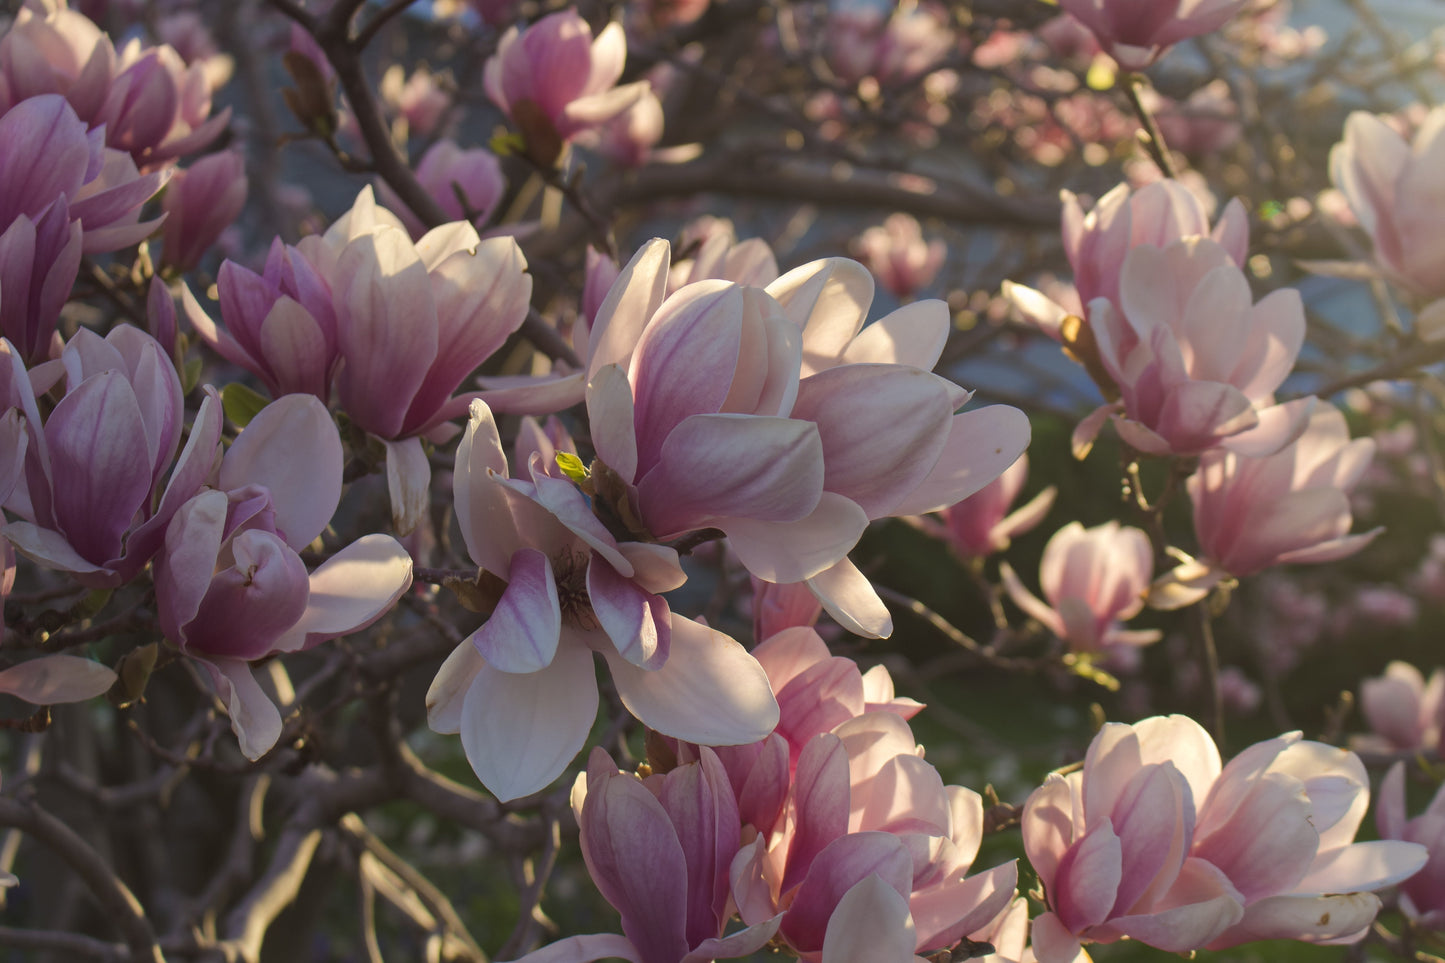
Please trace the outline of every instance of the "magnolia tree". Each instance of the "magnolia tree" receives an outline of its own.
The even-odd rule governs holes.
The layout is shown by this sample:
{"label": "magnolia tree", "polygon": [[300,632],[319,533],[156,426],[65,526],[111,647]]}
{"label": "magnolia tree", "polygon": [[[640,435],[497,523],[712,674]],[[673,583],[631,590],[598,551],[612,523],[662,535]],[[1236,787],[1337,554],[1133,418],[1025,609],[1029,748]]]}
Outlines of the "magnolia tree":
{"label": "magnolia tree", "polygon": [[1445,946],[1445,671],[1437,669],[1445,563],[1445,224],[1445,43],[1358,2],[1291,12],[1287,0],[978,0],[950,5],[712,0],[561,4],[553,1],[31,0],[11,11],[0,38],[0,692],[1,958],[49,961],[481,961],[685,963],[780,954],[820,963],[1051,963],[1228,949],[1232,958],[1434,958]]}

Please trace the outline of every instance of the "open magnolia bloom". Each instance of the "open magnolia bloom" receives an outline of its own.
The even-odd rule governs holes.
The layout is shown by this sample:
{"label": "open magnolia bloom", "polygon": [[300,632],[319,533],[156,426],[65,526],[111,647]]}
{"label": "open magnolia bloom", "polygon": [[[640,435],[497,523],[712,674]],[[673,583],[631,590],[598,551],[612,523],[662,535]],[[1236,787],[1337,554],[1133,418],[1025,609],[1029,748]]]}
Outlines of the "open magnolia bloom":
{"label": "open magnolia bloom", "polygon": [[1368,781],[1362,763],[1350,752],[1288,734],[1250,747],[1223,768],[1214,740],[1195,722],[1178,715],[1150,718],[1134,725],[1108,724],[1093,738],[1083,768],[1066,776],[1051,774],[1025,805],[1022,830],[1026,852],[1043,885],[1050,910],[1033,921],[1032,944],[1041,963],[1087,959],[1081,944],[1131,938],[1170,952],[1225,948],[1252,940],[1293,939],[1319,943],[1352,942],[1362,937],[1381,905],[1372,892],[1407,879],[1425,864],[1425,848],[1405,841],[1351,842],[1368,806]]}
{"label": "open magnolia bloom", "polygon": [[[1273,438],[1272,421],[1297,410],[1274,405],[1274,393],[1293,368],[1305,337],[1304,307],[1297,291],[1282,288],[1254,304],[1247,279],[1223,245],[1204,237],[1190,237],[1161,248],[1145,245],[1134,248],[1123,261],[1119,307],[1101,297],[1088,304],[1089,322],[1102,366],[1119,390],[1120,400],[1100,407],[1077,427],[1074,438],[1075,454],[1084,455],[1105,419],[1111,415],[1123,441],[1142,452],[1159,455],[1193,455],[1221,446],[1259,453],[1263,435]],[[1304,430],[1301,416],[1292,422],[1297,430]]]}
{"label": "open magnolia bloom", "polygon": [[1445,323],[1445,249],[1438,227],[1445,210],[1445,108],[1437,107],[1428,113],[1413,139],[1408,142],[1381,117],[1364,112],[1352,113],[1345,124],[1344,139],[1333,147],[1330,154],[1331,181],[1344,194],[1360,224],[1373,241],[1375,261],[1386,276],[1429,304],[1419,319],[1422,334],[1438,339]]}
{"label": "open magnolia bloom", "polygon": [[[1295,437],[1271,454],[1254,457],[1221,449],[1206,453],[1186,484],[1194,509],[1194,527],[1203,557],[1187,562],[1159,581],[1149,600],[1155,607],[1174,608],[1200,600],[1224,578],[1249,576],[1279,564],[1330,562],[1362,550],[1382,529],[1350,535],[1352,516],[1349,495],[1372,460],[1376,442],[1371,438],[1351,439],[1343,414],[1332,406],[1309,397],[1277,406],[1286,416],[1271,423],[1274,434]],[[1303,435],[1290,425],[1302,421]]]}
{"label": "open magnolia bloom", "polygon": [[156,340],[133,325],[118,325],[104,338],[82,327],[66,346],[61,357],[65,394],[42,421],[31,380],[6,341],[0,354],[10,354],[5,403],[21,410],[28,440],[20,453],[26,464],[25,474],[4,503],[23,520],[8,523],[3,531],[18,551],[45,567],[70,574],[79,583],[94,588],[114,588],[134,578],[161,546],[169,521],[183,503],[199,490],[212,467],[221,431],[220,399],[204,400],[178,457],[184,413],[181,385],[174,367]]}
{"label": "open magnolia bloom", "polygon": [[413,530],[425,510],[431,473],[420,436],[450,437],[455,429],[445,423],[465,413],[471,396],[452,393],[526,318],[532,285],[520,247],[510,236],[481,240],[472,224],[460,220],[435,228],[414,243],[400,219],[377,204],[370,186],[363,188],[351,209],[320,236],[307,236],[293,249],[274,244],[262,276],[223,264],[219,290],[228,333],[217,328],[187,291],[182,299],[195,330],[227,358],[261,375],[274,390],[309,391],[325,401],[333,388],[339,406],[353,422],[383,443],[395,526],[402,535]]}
{"label": "open magnolia bloom", "polygon": [[1040,569],[1040,581],[1047,603],[1030,593],[1007,562],[1000,567],[1004,588],[1016,604],[1076,652],[1102,653],[1116,646],[1144,646],[1162,638],[1160,630],[1125,630],[1121,624],[1141,612],[1153,572],[1153,554],[1147,535],[1141,530],[1111,522],[1088,529],[1075,521],[1056,532],[1045,546]]}
{"label": "open magnolia bloom", "polygon": [[1126,71],[1139,71],[1149,67],[1180,41],[1214,31],[1222,26],[1246,5],[1246,0],[1104,0],[1061,0],[1061,6],[1091,30],[1102,48]]}
{"label": "open magnolia bloom", "polygon": [[227,710],[244,755],[255,760],[275,745],[283,727],[280,712],[252,675],[251,663],[279,653],[299,651],[369,626],[387,612],[411,583],[412,563],[404,548],[391,536],[374,534],[356,540],[309,573],[298,553],[319,536],[331,520],[341,494],[343,452],[337,430],[324,406],[310,395],[287,395],[262,409],[229,448],[220,463],[216,484],[183,504],[168,524],[154,573],[158,618],[167,637],[203,665]]}
{"label": "open magnolia bloom", "polygon": [[778,707],[761,666],[732,638],[672,612],[660,594],[686,581],[673,549],[652,543],[617,540],[591,511],[583,494],[568,480],[547,474],[539,452],[529,458],[529,480],[512,479],[490,409],[477,400],[457,454],[454,482],[457,516],[469,553],[482,571],[478,589],[506,584],[488,620],[457,648],[440,669],[427,695],[428,721],[435,731],[461,734],[465,752],[480,781],[499,799],[508,800],[536,792],[555,780],[583,747],[595,718],[598,703],[593,654],[604,656],[624,706],[651,729],[690,742],[712,745],[748,744],[766,736],[778,722]]}
{"label": "open magnolia bloom", "polygon": [[[864,266],[846,259],[823,259],[790,272],[763,289],[721,280],[696,280],[668,295],[670,246],[656,239],[640,250],[615,281],[586,336],[585,396],[599,462],[592,471],[610,485],[610,511],[640,534],[665,541],[707,528],[720,529],[751,574],[777,584],[805,582],[831,614],[850,630],[869,636],[889,635],[892,619],[865,577],[845,558],[870,519],[936,510],[966,497],[998,477],[1028,445],[1029,423],[1019,410],[998,406],[955,415],[970,393],[927,370],[939,357],[950,326],[946,306],[936,300],[910,305],[864,328],[875,285]],[[568,401],[584,375],[580,371],[537,383],[500,386],[487,396],[516,411]]]}

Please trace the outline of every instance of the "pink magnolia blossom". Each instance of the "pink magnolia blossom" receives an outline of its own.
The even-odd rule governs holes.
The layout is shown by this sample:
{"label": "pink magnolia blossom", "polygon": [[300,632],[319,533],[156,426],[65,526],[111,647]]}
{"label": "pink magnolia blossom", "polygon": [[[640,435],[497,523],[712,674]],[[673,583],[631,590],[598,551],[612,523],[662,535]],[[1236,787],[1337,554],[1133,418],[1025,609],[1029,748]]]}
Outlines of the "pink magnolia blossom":
{"label": "pink magnolia blossom", "polygon": [[1398,761],[1390,768],[1381,785],[1376,810],[1377,827],[1382,838],[1420,844],[1428,850],[1428,860],[1418,873],[1401,883],[1399,889],[1399,905],[1403,913],[1424,929],[1438,931],[1445,926],[1445,786],[1438,790],[1424,812],[1412,819],[1407,819],[1406,800],[1406,764]]}
{"label": "pink magnolia blossom", "polygon": [[1316,943],[1355,943],[1364,935],[1381,906],[1373,892],[1405,881],[1425,864],[1427,852],[1415,843],[1387,840],[1358,843],[1352,842],[1369,805],[1369,780],[1362,762],[1353,753],[1322,743],[1303,741],[1297,731],[1251,746],[1226,765],[1199,807],[1191,853],[1221,870],[1242,898],[1243,917],[1210,940],[1206,948],[1217,950],[1256,940],[1293,939]]}
{"label": "pink magnolia blossom", "polygon": [[1371,461],[1375,445],[1373,438],[1351,440],[1344,416],[1333,406],[1308,400],[1289,403],[1309,415],[1304,433],[1272,454],[1256,458],[1222,450],[1206,453],[1197,472],[1185,482],[1194,508],[1194,526],[1203,557],[1204,572],[1195,574],[1202,586],[1225,575],[1249,576],[1275,565],[1332,561],[1360,551],[1381,529],[1351,536],[1352,514],[1348,495]]}
{"label": "pink magnolia blossom", "polygon": [[1122,438],[1136,449],[1153,454],[1195,454],[1224,445],[1257,452],[1278,418],[1300,425],[1297,409],[1274,406],[1274,393],[1288,375],[1303,344],[1306,320],[1300,295],[1292,289],[1277,290],[1254,305],[1246,277],[1222,245],[1197,235],[1160,248],[1150,245],[1135,247],[1123,261],[1119,308],[1100,297],[1089,304],[1089,324],[1103,369],[1119,388],[1120,402],[1103,406],[1078,426],[1074,440],[1076,452],[1086,451],[1105,416],[1111,415]]}
{"label": "pink magnolia blossom", "polygon": [[1050,510],[1057,494],[1057,488],[1049,485],[1029,502],[1011,513],[1009,511],[1024,486],[1028,473],[1028,458],[1025,454],[993,481],[969,497],[938,512],[941,522],[921,515],[913,521],[924,531],[947,541],[957,554],[964,559],[980,559],[1006,550],[1014,537],[1037,526]]}
{"label": "pink magnolia blossom", "polygon": [[1243,132],[1236,104],[1226,81],[1219,78],[1197,89],[1182,102],[1169,100],[1150,88],[1141,91],[1141,98],[1154,115],[1165,143],[1172,149],[1191,155],[1209,155],[1224,151],[1238,142]]}
{"label": "pink magnolia blossom", "polygon": [[82,254],[112,251],[135,243],[152,232],[159,221],[139,222],[140,209],[165,181],[164,174],[140,175],[128,155],[105,148],[98,132],[89,132],[66,101],[57,95],[41,95],[25,100],[0,117],[0,295],[0,329],[31,363],[51,358],[58,314],[77,275]]}
{"label": "pink magnolia blossom", "polygon": [[436,77],[424,65],[416,68],[409,76],[400,64],[392,64],[383,74],[379,88],[381,99],[390,112],[406,123],[399,133],[399,141],[404,142],[408,135],[427,137],[434,132],[451,103],[451,97],[437,82]]}
{"label": "pink magnolia blossom", "polygon": [[[185,301],[193,326],[235,360],[248,354],[258,374],[269,367],[276,380],[325,400],[333,389],[339,406],[357,426],[381,440],[387,448],[387,474],[394,520],[400,534],[411,532],[425,510],[431,471],[418,436],[449,431],[444,424],[465,412],[472,396],[452,392],[525,321],[532,285],[517,241],[507,236],[482,240],[470,223],[455,222],[433,229],[414,244],[397,216],[376,205],[371,187],[365,187],[352,207],[321,236],[309,236],[283,258],[274,246],[275,273],[260,281],[235,270],[237,315],[230,346],[191,298]],[[311,277],[314,273],[327,283],[334,320],[334,349],[329,336],[330,320]],[[310,297],[297,300],[282,281],[288,268]],[[223,316],[228,295],[223,265],[222,290]]]}
{"label": "pink magnolia blossom", "polygon": [[1079,959],[1082,944],[1131,938],[1170,952],[1224,948],[1255,939],[1291,938],[1311,942],[1348,942],[1359,938],[1380,908],[1373,891],[1396,883],[1418,870],[1426,858],[1422,847],[1396,842],[1352,843],[1368,802],[1368,783],[1360,760],[1344,750],[1300,740],[1297,732],[1248,748],[1224,768],[1209,734],[1186,716],[1152,717],[1132,726],[1108,724],[1093,738],[1083,768],[1065,777],[1054,774],[1028,798],[1021,827],[1027,854],[1043,885],[1050,910],[1033,921],[1033,948],[1041,963]]}
{"label": "pink magnolia blossom", "polygon": [[1029,592],[1007,562],[1000,568],[1004,586],[1013,602],[1075,651],[1101,653],[1115,646],[1141,646],[1158,641],[1162,634],[1157,630],[1126,630],[1119,624],[1140,613],[1153,573],[1153,554],[1145,532],[1113,521],[1088,529],[1074,521],[1057,532],[1046,544],[1040,568],[1040,581],[1047,603]]}
{"label": "pink magnolia blossom", "polygon": [[221,265],[218,281],[221,314],[226,327],[218,327],[183,283],[181,293],[185,314],[200,339],[228,361],[257,375],[274,398],[291,393],[310,394],[325,402],[329,397],[332,375],[339,358],[336,318],[329,284],[296,247],[287,246],[278,238],[273,241],[260,275],[230,260]]}
{"label": "pink magnolia blossom", "polygon": [[646,82],[617,86],[626,60],[626,38],[621,24],[609,23],[594,40],[591,28],[573,8],[548,15],[520,32],[515,25],[507,30],[484,69],[484,85],[489,98],[519,127],[533,156],[541,163],[552,163],[563,145],[581,132],[613,119],[634,104],[648,90]]}
{"label": "pink magnolia blossom", "polygon": [[154,570],[157,611],[162,630],[184,653],[200,660],[227,709],[243,753],[253,760],[272,748],[281,732],[281,714],[253,677],[248,663],[279,653],[308,649],[324,641],[365,628],[386,613],[411,583],[412,561],[398,541],[386,535],[368,535],[348,545],[310,573],[298,554],[325,530],[340,499],[343,461],[341,439],[323,403],[308,395],[288,395],[263,408],[228,449],[218,468],[217,487],[191,497],[171,518]]}
{"label": "pink magnolia blossom", "polygon": [[174,49],[165,45],[149,48],[134,38],[117,53],[109,37],[84,16],[59,3],[42,14],[24,6],[0,44],[0,113],[26,99],[44,94],[61,94],[90,129],[104,128],[105,145],[129,153],[141,170],[154,170],[173,159],[202,148],[216,138],[229,120],[230,108],[210,118],[212,88],[203,63],[188,67]]}
{"label": "pink magnolia blossom", "polygon": [[908,8],[898,8],[890,17],[870,8],[830,12],[825,31],[825,55],[834,72],[847,83],[854,84],[869,76],[884,84],[898,84],[916,79],[936,67],[956,48],[957,40],[943,11],[932,4],[921,4]]}
{"label": "pink magnolia blossom", "polygon": [[203,401],[183,450],[176,456],[182,433],[184,409],[180,382],[170,359],[150,336],[132,325],[117,325],[105,338],[81,328],[62,353],[65,395],[42,421],[28,378],[11,348],[8,403],[20,407],[29,434],[24,492],[16,491],[6,505],[22,518],[5,525],[3,532],[19,551],[45,567],[69,573],[78,583],[93,587],[116,587],[135,577],[160,547],[172,516],[203,484],[212,466],[221,431],[219,402],[209,397]]}
{"label": "pink magnolia blossom", "polygon": [[196,267],[205,253],[240,214],[246,200],[248,186],[242,156],[232,150],[210,155],[175,173],[170,180],[162,205],[167,218],[163,233],[163,262],[182,272]]}
{"label": "pink magnolia blossom", "polygon": [[1175,44],[1183,40],[1217,30],[1246,5],[1247,0],[1061,0],[1062,9],[1075,17],[1093,32],[1102,48],[1126,71],[1140,71],[1150,66]]}
{"label": "pink magnolia blossom", "polygon": [[578,776],[570,799],[580,830],[580,844],[589,873],[602,894],[620,913],[624,936],[601,935],[573,937],[553,944],[522,959],[539,963],[564,959],[577,963],[614,957],[637,963],[695,963],[753,955],[773,937],[780,920],[776,917],[722,936],[730,917],[728,868],[741,843],[737,804],[725,771],[709,749],[701,748],[698,760],[643,779],[620,771],[602,748],[593,749],[586,772]]}
{"label": "pink magnolia blossom", "polygon": [[1415,666],[1398,660],[1388,664],[1383,675],[1361,680],[1359,700],[1362,713],[1373,734],[1354,740],[1357,747],[1389,752],[1434,751],[1440,744],[1440,736],[1445,723],[1445,670],[1436,669],[1427,681]]}
{"label": "pink magnolia blossom", "polygon": [[833,934],[846,924],[846,894],[873,875],[893,894],[894,911],[887,914],[874,898],[875,916],[884,928],[876,937],[898,942],[913,953],[925,953],[951,945],[994,924],[1013,898],[1018,873],[1014,861],[969,875],[982,838],[983,812],[980,796],[960,786],[945,786],[936,770],[923,759],[906,722],[891,712],[868,712],[808,740],[798,757],[780,821],[741,850],[731,866],[732,893],[744,922],[755,925],[783,913],[778,935],[794,953],[807,960],[848,959],[828,951],[841,941]]}
{"label": "pink magnolia blossom", "polygon": [[859,238],[855,247],[859,259],[889,291],[899,298],[907,299],[932,283],[946,256],[946,247],[940,239],[925,243],[918,220],[905,213],[896,213],[889,216],[882,226],[869,227]]}
{"label": "pink magnolia blossom", "polygon": [[662,103],[649,88],[623,112],[602,124],[580,132],[576,139],[580,145],[595,150],[619,165],[626,167],[641,167],[655,157],[654,149],[663,136],[665,119]]}
{"label": "pink magnolia blossom", "polygon": [[[1193,193],[1178,182],[1165,179],[1133,191],[1123,182],[1108,192],[1086,213],[1076,194],[1063,191],[1062,237],[1065,252],[1073,269],[1080,304],[1087,305],[1101,296],[1122,310],[1119,288],[1124,260],[1133,248],[1145,244],[1161,248],[1188,237],[1207,236],[1222,244],[1234,264],[1243,267],[1248,247],[1248,220],[1243,205],[1236,199],[1230,202],[1212,230],[1204,207]],[[1056,340],[1062,340],[1061,319],[1073,312],[1034,290],[1005,282],[1004,293],[1025,317]]]}
{"label": "pink magnolia blossom", "polygon": [[540,790],[559,776],[586,741],[597,711],[593,653],[604,656],[623,704],[649,727],[676,738],[707,745],[743,744],[763,738],[776,725],[778,708],[761,666],[733,639],[674,613],[658,593],[676,588],[686,580],[672,548],[648,543],[617,541],[592,513],[582,493],[567,480],[547,474],[537,453],[530,458],[527,480],[511,480],[490,409],[477,400],[458,453],[454,477],[456,512],[469,554],[485,573],[507,584],[490,618],[454,651],[435,678],[427,698],[429,724],[440,733],[460,733],[468,759],[481,782],[501,800],[513,799]]}
{"label": "pink magnolia blossom", "polygon": [[[479,229],[488,221],[506,190],[506,184],[499,161],[494,154],[483,148],[462,149],[453,141],[444,138],[437,141],[423,154],[415,170],[417,180],[437,203],[450,221],[469,221]],[[414,239],[420,239],[426,232],[425,226],[383,181],[376,186],[384,207],[395,212]]]}
{"label": "pink magnolia blossom", "polygon": [[1334,146],[1330,155],[1330,179],[1345,196],[1360,224],[1373,241],[1375,260],[1386,276],[1428,302],[1445,298],[1445,245],[1435,228],[1445,213],[1442,186],[1445,181],[1445,107],[1431,110],[1411,141],[1406,139],[1379,116],[1357,111],[1347,119],[1343,141]]}
{"label": "pink magnolia blossom", "polygon": [[[808,263],[782,276],[765,288],[802,333],[801,379],[791,417],[816,423],[822,442],[825,466],[824,496],[841,497],[871,520],[933,512],[970,496],[1002,474],[1026,449],[1031,434],[1027,416],[1013,407],[998,405],[960,412],[972,393],[930,371],[939,359],[951,325],[947,305],[932,299],[908,305],[864,327],[874,292],[873,278],[860,263],[840,257]],[[891,632],[891,618],[869,582],[846,558],[813,573],[763,572],[744,559],[753,573],[779,582],[805,580],[836,621],[854,633],[883,637]]]}
{"label": "pink magnolia blossom", "polygon": [[845,557],[870,519],[932,511],[972,494],[1003,471],[1027,447],[1028,423],[1020,411],[1002,406],[955,414],[970,394],[928,370],[940,356],[949,326],[946,306],[933,300],[908,306],[864,329],[874,283],[864,266],[842,258],[813,262],[772,281],[765,289],[717,280],[694,281],[669,294],[669,245],[656,239],[639,251],[619,277],[580,346],[587,369],[511,386],[490,379],[485,397],[508,411],[550,410],[572,402],[583,381],[599,461],[625,488],[626,504],[612,509],[621,519],[632,513],[648,535],[666,541],[707,527],[722,530],[747,570],[767,582],[805,582],[839,622],[854,632],[884,637],[892,622],[869,582]]}

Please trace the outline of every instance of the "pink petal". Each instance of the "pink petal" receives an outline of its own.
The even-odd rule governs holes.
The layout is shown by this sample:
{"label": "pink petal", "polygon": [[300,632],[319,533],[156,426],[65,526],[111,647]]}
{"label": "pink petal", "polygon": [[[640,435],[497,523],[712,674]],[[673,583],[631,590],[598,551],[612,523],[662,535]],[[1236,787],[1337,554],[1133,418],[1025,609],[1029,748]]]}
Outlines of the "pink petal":
{"label": "pink petal", "polygon": [[502,672],[489,665],[482,665],[464,699],[460,733],[467,758],[482,784],[500,801],[509,801],[541,790],[557,778],[585,744],[596,715],[598,700],[592,655],[584,646],[563,646],[544,670],[522,675]]}
{"label": "pink petal", "polygon": [[620,574],[602,557],[594,556],[587,568],[587,592],[594,614],[621,656],[632,664],[647,669],[659,668],[667,659],[670,647],[670,615],[667,603],[660,598],[642,590],[630,579]]}
{"label": "pink petal", "polygon": [[665,665],[651,672],[604,651],[622,702],[632,714],[649,727],[674,738],[703,745],[739,745],[763,739],[778,723],[778,706],[761,665],[738,643],[726,635],[673,613],[671,624],[671,649]]}
{"label": "pink petal", "polygon": [[93,660],[63,654],[51,654],[27,660],[0,672],[0,692],[4,692],[36,705],[51,705],[83,701],[105,693],[118,678],[113,670]]}
{"label": "pink petal", "polygon": [[705,527],[712,520],[735,517],[771,522],[793,522],[804,518],[819,505],[824,473],[822,447],[815,425],[790,419],[727,414],[707,414],[688,417],[668,436],[661,449],[659,464],[640,480],[638,487],[644,520],[656,536],[666,538],[694,528]]}
{"label": "pink petal", "polygon": [[829,963],[913,963],[916,935],[908,901],[878,875],[869,875],[849,889],[839,901],[827,924],[822,949],[822,958]]}
{"label": "pink petal", "polygon": [[843,560],[861,536],[868,523],[866,513],[850,499],[824,491],[817,505],[809,515],[795,522],[763,521],[752,518],[730,518],[716,520],[717,526],[727,533],[730,545],[749,572],[762,579],[780,583],[798,582],[815,576]]}
{"label": "pink petal", "polygon": [[890,510],[891,515],[921,514],[942,509],[975,493],[1000,476],[1027,448],[1032,435],[1027,416],[1017,409],[999,405],[963,412],[952,417],[945,447],[933,468],[916,488]]}
{"label": "pink petal", "polygon": [[234,442],[221,463],[220,486],[229,491],[247,484],[259,484],[272,492],[277,528],[291,548],[299,552],[320,534],[329,523],[340,499],[344,456],[338,432],[324,404],[313,396],[294,394],[280,398],[263,408]]}
{"label": "pink petal", "polygon": [[497,607],[482,626],[472,634],[471,641],[493,669],[506,673],[536,673],[551,664],[557,653],[562,625],[558,589],[551,565],[546,555],[532,548],[522,548],[513,554],[509,566],[507,587]]}
{"label": "pink petal", "polygon": [[463,640],[444,661],[430,685],[425,698],[428,725],[433,731],[443,734],[460,733],[465,696],[476,676],[487,663],[469,640]]}
{"label": "pink petal", "polygon": [[806,876],[818,855],[830,844],[848,834],[850,798],[848,757],[841,740],[829,733],[821,733],[809,741],[798,756],[791,794],[795,822],[788,840],[786,871],[780,883],[781,892],[787,893]]}
{"label": "pink petal", "polygon": [[628,484],[635,481],[638,465],[637,443],[634,426],[634,410],[631,386],[619,365],[608,365],[599,369],[587,386],[586,402],[593,443],[598,456]]}
{"label": "pink petal", "polygon": [[198,660],[208,674],[217,694],[226,706],[232,729],[238,739],[240,751],[250,760],[258,759],[274,747],[282,732],[282,722],[280,711],[256,680],[249,665],[241,659],[221,659]]}
{"label": "pink petal", "polygon": [[953,407],[943,378],[905,366],[852,364],[831,368],[802,381],[791,417],[816,423],[822,444],[825,468],[824,487],[857,502],[871,518],[883,517],[917,488],[936,466],[947,442]]}
{"label": "pink petal", "polygon": [[647,325],[664,300],[671,253],[669,243],[660,239],[653,239],[641,248],[621,271],[594,319],[590,335],[591,355],[588,360],[587,375],[590,381],[605,365],[616,364],[626,367]]}
{"label": "pink petal", "polygon": [[685,854],[664,807],[642,782],[623,773],[604,779],[599,786],[589,788],[579,820],[583,853],[589,874],[601,893],[621,914],[623,931],[645,960],[680,959],[689,949],[685,933],[689,887]]}
{"label": "pink petal", "polygon": [[412,437],[398,441],[381,440],[386,452],[386,473],[391,506],[393,527],[399,536],[409,535],[423,519],[429,506],[430,465],[419,437]]}
{"label": "pink petal", "polygon": [[888,638],[893,630],[891,615],[869,580],[849,559],[845,558],[807,580],[808,587],[837,622],[846,630],[867,638]]}
{"label": "pink petal", "polygon": [[390,609],[412,584],[412,558],[395,538],[381,534],[371,534],[358,539],[335,554],[309,575],[309,599],[305,612],[292,628],[274,644],[280,651],[292,651],[311,647],[327,640],[349,634],[370,626]]}

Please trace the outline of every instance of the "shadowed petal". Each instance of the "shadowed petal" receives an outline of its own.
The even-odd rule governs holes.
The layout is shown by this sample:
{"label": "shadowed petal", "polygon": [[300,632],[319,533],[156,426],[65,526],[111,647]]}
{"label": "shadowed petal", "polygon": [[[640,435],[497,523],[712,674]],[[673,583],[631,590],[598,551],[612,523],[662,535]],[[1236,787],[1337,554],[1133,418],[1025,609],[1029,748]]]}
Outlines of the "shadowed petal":
{"label": "shadowed petal", "polygon": [[643,669],[614,654],[604,652],[621,699],[630,712],[649,727],[675,738],[704,745],[739,745],[763,739],[778,723],[778,706],[762,667],[740,644],[728,636],[673,613],[671,623],[671,649],[665,665],[653,671]]}
{"label": "shadowed petal", "polygon": [[481,783],[503,803],[542,790],[560,775],[584,745],[596,715],[598,698],[591,652],[583,647],[563,646],[545,670],[527,674],[504,673],[486,664],[479,669],[465,698],[461,717],[461,735],[465,754]]}

